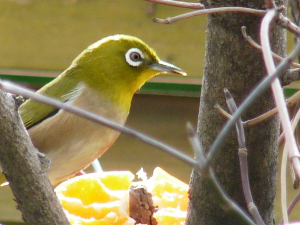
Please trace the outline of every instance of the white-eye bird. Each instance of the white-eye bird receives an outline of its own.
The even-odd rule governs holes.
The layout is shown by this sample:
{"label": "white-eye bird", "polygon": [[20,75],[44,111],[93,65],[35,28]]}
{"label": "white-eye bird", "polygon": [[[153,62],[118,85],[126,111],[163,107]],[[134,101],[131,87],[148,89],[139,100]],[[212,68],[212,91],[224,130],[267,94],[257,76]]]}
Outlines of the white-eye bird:
{"label": "white-eye bird", "polygon": [[[132,98],[135,92],[149,79],[160,74],[176,74],[187,75],[181,69],[160,60],[153,49],[136,37],[125,35],[114,35],[102,39],[91,45],[78,56],[67,69],[54,80],[36,92],[46,95],[102,116],[123,126],[129,113]],[[56,186],[63,181],[73,176],[103,154],[115,141],[120,133],[81,117],[29,99],[18,108],[21,117],[29,133],[34,146],[51,160],[51,165],[47,173],[52,185]]]}

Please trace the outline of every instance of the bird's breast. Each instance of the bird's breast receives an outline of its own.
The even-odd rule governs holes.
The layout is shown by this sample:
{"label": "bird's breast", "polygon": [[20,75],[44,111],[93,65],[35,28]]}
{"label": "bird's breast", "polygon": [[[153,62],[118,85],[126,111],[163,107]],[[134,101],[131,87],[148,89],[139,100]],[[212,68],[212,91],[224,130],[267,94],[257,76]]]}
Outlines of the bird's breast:
{"label": "bird's breast", "polygon": [[[119,135],[119,133],[111,129],[76,115],[61,110],[53,116],[45,120],[41,123],[31,128],[29,131],[33,144],[39,151],[44,152],[51,161],[51,166],[48,172],[48,175],[52,184],[60,183],[62,181],[88,166],[94,159],[99,157],[112,145]],[[90,89],[86,88],[77,96],[69,104],[86,110],[102,116],[123,126],[128,116],[128,111],[112,102],[107,98]]]}

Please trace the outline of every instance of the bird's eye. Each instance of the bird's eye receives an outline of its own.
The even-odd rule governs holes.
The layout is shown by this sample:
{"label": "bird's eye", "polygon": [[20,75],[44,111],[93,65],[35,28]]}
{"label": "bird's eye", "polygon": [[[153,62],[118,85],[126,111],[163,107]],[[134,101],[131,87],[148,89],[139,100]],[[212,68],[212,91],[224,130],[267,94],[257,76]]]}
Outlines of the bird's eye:
{"label": "bird's eye", "polygon": [[142,60],[141,59],[141,55],[140,54],[136,52],[132,52],[130,55],[130,59],[135,62]]}
{"label": "bird's eye", "polygon": [[143,54],[141,50],[137,48],[132,48],[128,50],[125,55],[125,58],[128,64],[135,67],[140,65],[142,62],[142,61],[144,58]]}

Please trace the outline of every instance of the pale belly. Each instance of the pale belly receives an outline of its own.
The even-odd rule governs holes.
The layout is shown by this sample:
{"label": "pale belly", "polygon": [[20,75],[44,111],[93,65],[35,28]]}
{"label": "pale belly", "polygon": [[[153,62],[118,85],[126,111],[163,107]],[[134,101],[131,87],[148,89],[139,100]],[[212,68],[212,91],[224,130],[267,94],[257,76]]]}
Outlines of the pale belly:
{"label": "pale belly", "polygon": [[[30,136],[35,147],[41,152],[45,153],[51,161],[51,165],[47,173],[52,185],[56,186],[63,181],[73,176],[81,170],[85,168],[95,159],[99,157],[112,145],[119,135],[119,132],[117,132],[104,126],[64,111],[60,111],[56,115],[29,129]],[[110,106],[110,109],[98,110],[100,107],[94,107],[89,110],[102,115],[109,119],[113,120],[119,124],[124,125],[128,114],[129,113]],[[83,108],[90,108],[88,107],[80,107]]]}
{"label": "pale belly", "polygon": [[[72,130],[68,129],[56,129],[50,126],[49,128],[53,131],[45,133],[43,139],[35,138],[37,134],[40,138],[40,132],[35,134],[35,130],[33,127],[29,132],[34,145],[38,150],[46,154],[47,158],[51,159],[51,164],[50,168],[47,172],[49,178],[52,184],[55,185],[73,176],[81,170],[85,168],[95,159],[99,157],[112,145],[119,135],[119,133],[100,125],[95,124],[87,125],[92,122],[86,120],[84,124],[78,123]],[[58,134],[60,141],[53,137],[53,136],[57,137]],[[83,120],[82,118],[77,120]],[[88,125],[89,129],[86,128]]]}

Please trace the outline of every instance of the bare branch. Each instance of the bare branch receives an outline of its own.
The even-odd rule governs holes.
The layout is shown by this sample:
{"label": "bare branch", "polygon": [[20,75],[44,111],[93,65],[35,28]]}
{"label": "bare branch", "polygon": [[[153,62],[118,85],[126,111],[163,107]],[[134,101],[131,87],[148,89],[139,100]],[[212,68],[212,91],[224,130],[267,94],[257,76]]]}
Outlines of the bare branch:
{"label": "bare branch", "polygon": [[[239,149],[240,148],[246,148],[245,136],[242,121],[240,117],[236,123],[236,128],[238,136]],[[224,88],[224,92],[226,100],[227,105],[231,113],[233,114],[237,111],[237,107],[235,102],[230,93],[228,90],[229,89]]]}
{"label": "bare branch", "polygon": [[[5,81],[0,81],[0,89],[24,96],[32,99],[36,101],[42,102],[63,110],[70,112],[88,119],[92,121],[96,122],[123,133],[134,137],[163,151],[170,154],[175,157],[181,160],[194,168],[198,171],[203,172],[200,168],[198,163],[193,159],[174,149],[166,145],[155,140],[129,128],[121,126],[104,118],[81,109],[61,102],[54,99],[49,98],[33,92],[21,87]],[[222,201],[222,204],[224,208],[240,217],[246,224],[255,225],[248,216],[231,200],[226,195],[222,189],[220,188],[211,171],[210,172],[209,179],[213,184],[215,190],[220,193],[218,195]]]}
{"label": "bare branch", "polygon": [[228,119],[231,119],[232,117],[229,113],[224,110],[219,104],[216,104],[214,107],[221,115]]}
{"label": "bare branch", "polygon": [[230,199],[222,188],[214,175],[212,168],[208,168],[208,170],[202,168],[205,162],[205,159],[200,142],[193,128],[190,123],[187,124],[187,128],[189,135],[189,140],[193,149],[195,153],[195,156],[199,164],[199,166],[197,170],[201,173],[202,177],[202,178],[206,180],[219,203],[222,208],[228,213],[230,212],[235,215],[241,218],[241,220],[245,222],[247,224],[252,224],[254,225],[253,221],[248,217],[234,201]]}
{"label": "bare branch", "polygon": [[[199,6],[199,4],[195,2],[196,6],[190,4],[194,4],[193,3],[177,2],[169,0],[145,0],[148,1],[163,4],[172,6],[176,6],[186,8],[200,7],[199,8],[204,10],[199,10],[169,18],[165,19],[153,18],[153,21],[157,23],[169,24],[188,18],[207,14],[222,13],[229,12],[233,12],[250,13],[256,15],[261,16],[265,15],[266,11],[264,10],[257,10],[249,8],[239,7],[226,7],[207,9],[203,9],[204,7],[203,5]],[[276,19],[276,23],[294,34],[299,37],[300,37],[300,29],[297,25],[290,21],[291,20],[280,13],[284,10],[284,7],[280,7],[276,9],[279,14]],[[270,3],[268,8],[276,8],[276,7],[273,2],[274,1],[269,1],[273,3]]]}
{"label": "bare branch", "polygon": [[36,150],[33,145],[19,115],[14,101],[9,94],[0,91],[0,128],[1,132],[0,139],[0,147],[1,153],[0,162],[3,172],[10,184],[10,187],[15,197],[19,209],[22,213],[23,218],[27,224],[38,225],[43,224],[47,225],[58,224],[69,224],[60,203],[55,194],[52,186],[38,158]]}
{"label": "bare branch", "polygon": [[240,118],[242,114],[254,101],[257,98],[261,95],[261,93],[265,91],[274,80],[275,78],[283,75],[286,71],[292,62],[295,57],[297,56],[300,51],[300,43],[298,43],[296,47],[292,53],[291,52],[290,56],[280,63],[276,70],[271,75],[264,78],[260,84],[256,87],[239,107],[235,114],[232,117],[224,126],[218,136],[215,140],[210,149],[208,155],[206,159],[206,167],[209,167],[210,164],[214,157],[214,156],[220,148],[221,145],[225,139],[229,134],[229,132],[233,127],[238,119]]}
{"label": "bare branch", "polygon": [[[273,108],[273,109],[255,118],[245,121],[244,124],[245,127],[251,126],[261,122],[267,119],[268,119],[274,115],[278,112],[278,110],[277,108]],[[293,106],[299,102],[300,98],[300,91],[296,92],[296,93],[286,100],[286,104],[288,108]]]}
{"label": "bare branch", "polygon": [[184,19],[193,17],[207,14],[222,13],[229,13],[227,12],[236,13],[248,13],[260,16],[262,16],[266,13],[265,12],[264,10],[258,10],[249,8],[239,7],[222,7],[220,8],[216,8],[200,10],[195,11],[187,13],[177,16],[165,19],[162,19],[154,18],[153,21],[158,23],[169,24],[179,21]]}
{"label": "bare branch", "polygon": [[[256,43],[251,37],[247,35],[246,28],[244,25],[241,29],[243,36],[248,43],[255,48],[259,50],[263,49],[261,47],[261,46]],[[272,52],[272,56],[276,59],[281,61],[285,59],[275,53]],[[300,68],[300,64],[294,63],[294,61],[291,65],[297,68]]]}
{"label": "bare branch", "polygon": [[278,111],[278,109],[276,108],[273,109],[259,116],[252,119],[248,120],[243,123],[245,127],[252,126],[261,122],[270,118],[275,115]]}
{"label": "bare branch", "polygon": [[141,141],[157,148],[181,160],[191,166],[197,169],[198,165],[197,162],[193,159],[177,150],[169,146],[155,140],[145,135],[131,129],[122,126],[114,122],[108,120],[100,116],[86,111],[80,108],[69,105],[56,100],[36,93],[26,89],[20,86],[14,85],[13,83],[5,81],[0,81],[0,89],[27,97],[32,99],[52,106],[83,117],[95,122],[101,124],[110,128],[131,136]]}
{"label": "bare branch", "polygon": [[228,213],[235,215],[240,217],[240,220],[242,223],[254,225],[256,224],[243,212],[239,206],[235,204],[233,200],[230,199],[221,187],[218,182],[211,168],[209,171],[209,177],[207,180],[207,181],[212,188],[212,192],[216,195],[217,199],[219,199],[220,206]]}
{"label": "bare branch", "polygon": [[[296,81],[300,80],[300,64],[296,63],[293,62],[291,65],[299,69],[289,69],[283,77],[282,79],[283,85],[288,85],[293,82]],[[245,26],[244,26],[241,28],[243,36],[248,43],[255,48],[259,50],[262,50],[261,46],[256,43],[251,37],[247,35]],[[273,57],[274,58],[281,61],[283,60],[283,58],[275,53],[271,52]]]}
{"label": "bare branch", "polygon": [[205,6],[200,3],[191,3],[178,1],[166,0],[144,0],[146,1],[154,3],[162,4],[172,6],[184,8],[197,9],[203,9],[204,7]]}
{"label": "bare branch", "polygon": [[[242,122],[243,126],[246,127],[252,126],[268,119],[269,119],[278,112],[277,108],[275,108],[259,116],[252,119],[250,119],[246,121]],[[216,103],[215,107],[218,112],[223,116],[228,119],[231,119],[232,117],[232,115],[231,115],[227,112],[220,106],[217,104]]]}
{"label": "bare branch", "polygon": [[[280,179],[281,193],[280,191],[281,203],[281,207],[283,218],[284,223],[288,223],[288,217],[287,202],[286,197],[287,193],[286,188],[286,172],[288,157],[288,150],[287,145],[285,142],[284,147],[282,153],[281,168]],[[293,131],[295,130],[299,122],[300,118],[300,111],[299,109],[294,117],[292,124],[292,127]],[[293,177],[293,179],[295,179],[296,180],[298,178]],[[294,169],[292,168],[291,168],[292,170]]]}
{"label": "bare branch", "polygon": [[300,37],[300,28],[289,20],[289,19],[281,14],[279,14],[279,16],[277,20],[276,21],[277,24],[281,26],[287,30],[291,32],[298,37]]}
{"label": "bare branch", "polygon": [[[248,209],[253,218],[258,225],[263,225],[265,224],[262,219],[256,206],[253,200],[251,191],[250,186],[248,173],[247,154],[247,150],[246,146],[245,135],[243,126],[241,118],[240,120],[239,118],[236,124],[236,128],[238,139],[239,148],[238,152],[240,165],[241,173],[241,177],[243,190]],[[236,104],[229,91],[225,88],[224,91],[227,105],[231,113],[233,114],[237,111],[237,107]]]}
{"label": "bare branch", "polygon": [[[251,126],[261,122],[267,119],[268,119],[274,115],[278,112],[278,109],[276,108],[273,109],[257,117],[244,122],[244,126]],[[292,96],[286,100],[286,104],[288,108],[289,107],[293,106],[299,102],[300,98],[300,91],[298,91]]]}
{"label": "bare branch", "polygon": [[[273,108],[273,109],[259,116],[249,120],[242,122],[245,128],[246,127],[247,127],[255,125],[270,118],[275,115],[278,111],[278,109],[277,108]],[[300,101],[300,91],[296,92],[296,93],[286,100],[286,104],[288,108],[292,107]],[[232,115],[231,115],[223,109],[220,105],[216,104],[215,107],[216,110],[223,116],[228,119],[232,119]],[[281,143],[284,136],[283,134],[282,137],[279,138],[279,143]]]}
{"label": "bare branch", "polygon": [[285,143],[284,146],[282,153],[282,156],[280,172],[280,200],[281,210],[283,218],[284,224],[288,224],[289,223],[288,218],[287,209],[286,190],[286,168],[287,164],[288,152],[287,146]]}
{"label": "bare branch", "polygon": [[298,193],[296,197],[293,199],[288,208],[288,215],[290,215],[290,214],[294,208],[297,203],[299,202],[300,198],[300,193]]}
{"label": "bare branch", "polygon": [[[282,88],[278,79],[276,79],[272,84],[272,89],[275,100],[278,110],[279,115],[282,125],[285,136],[286,143],[289,150],[289,155],[292,159],[294,168],[296,173],[299,178],[300,176],[300,164],[299,157],[300,157],[295,138],[293,132],[289,117],[282,90]],[[270,47],[268,31],[269,33],[269,26],[271,22],[275,15],[276,11],[274,10],[269,10],[264,18],[262,22],[261,29],[261,40],[264,59],[269,75],[275,71],[276,71],[274,62],[271,54]]]}
{"label": "bare branch", "polygon": [[[199,168],[202,170],[199,172],[203,173],[202,169],[205,164],[205,159],[204,155],[199,139],[196,134],[191,124],[188,121],[187,125],[187,129],[188,133],[189,141],[194,151],[194,154],[195,158],[199,165]],[[201,174],[204,176],[205,176],[205,174]]]}

